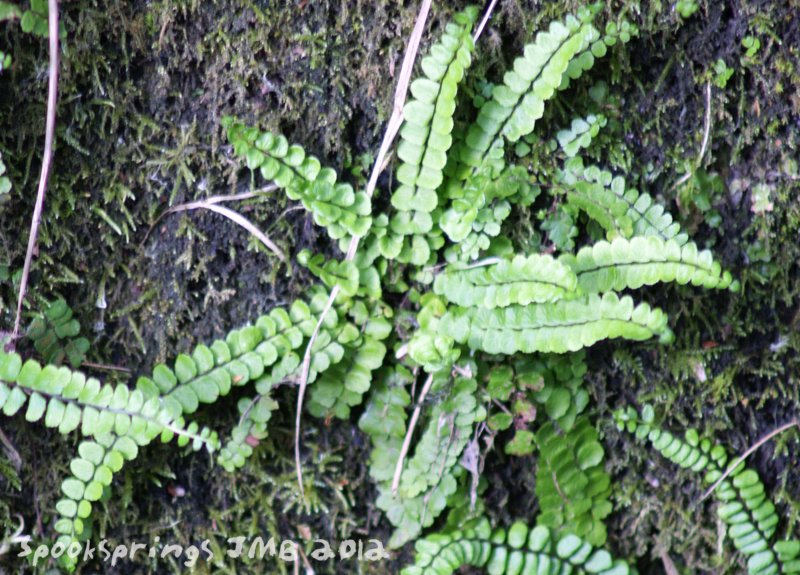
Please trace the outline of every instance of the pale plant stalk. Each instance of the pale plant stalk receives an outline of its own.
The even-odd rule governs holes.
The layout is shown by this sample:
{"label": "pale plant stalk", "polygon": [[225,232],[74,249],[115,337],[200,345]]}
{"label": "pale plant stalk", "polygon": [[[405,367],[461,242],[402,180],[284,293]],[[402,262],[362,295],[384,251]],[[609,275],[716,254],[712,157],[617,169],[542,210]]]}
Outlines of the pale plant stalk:
{"label": "pale plant stalk", "polygon": [[396,495],[399,488],[404,462],[410,449],[411,441],[418,421],[421,413],[423,403],[432,386],[434,376],[430,373],[422,389],[411,418],[409,424],[396,465],[393,477],[391,488],[393,495]]}
{"label": "pale plant stalk", "polygon": [[739,457],[730,464],[726,470],[702,496],[699,501],[701,502],[707,498],[718,488],[721,483],[727,479],[733,471],[735,471],[742,462],[765,443],[780,434],[794,427],[800,426],[800,421],[795,419],[772,431],[761,438],[749,448]]}
{"label": "pale plant stalk", "polygon": [[45,143],[36,200],[29,235],[27,249],[20,284],[15,321],[11,339],[12,347],[20,331],[23,304],[27,289],[31,265],[38,235],[52,160],[56,118],[56,109],[58,96],[59,42],[58,34],[59,30],[58,19],[58,0],[48,0],[49,65],[48,98],[46,117]]}

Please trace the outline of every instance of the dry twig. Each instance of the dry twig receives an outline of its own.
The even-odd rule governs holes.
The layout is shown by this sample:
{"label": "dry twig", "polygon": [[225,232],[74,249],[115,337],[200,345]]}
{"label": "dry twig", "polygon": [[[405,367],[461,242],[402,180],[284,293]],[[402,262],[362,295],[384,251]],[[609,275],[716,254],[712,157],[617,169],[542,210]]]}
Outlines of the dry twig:
{"label": "dry twig", "polygon": [[765,443],[780,434],[794,427],[800,426],[798,419],[794,419],[788,423],[783,425],[762,437],[730,465],[727,469],[720,477],[702,496],[698,502],[701,502],[710,496],[725,479],[750,455]]}
{"label": "dry twig", "polygon": [[45,143],[37,194],[29,235],[27,248],[20,285],[15,321],[11,339],[12,348],[19,333],[23,304],[26,293],[32,260],[38,234],[52,159],[56,117],[56,109],[58,93],[59,46],[58,5],[58,0],[48,0],[49,64],[48,99],[46,117]]}
{"label": "dry twig", "polygon": [[421,413],[422,405],[433,383],[433,376],[431,373],[427,378],[413,412],[409,424],[396,465],[391,487],[392,493],[396,495],[399,486],[403,468],[404,461],[408,453],[414,431]]}

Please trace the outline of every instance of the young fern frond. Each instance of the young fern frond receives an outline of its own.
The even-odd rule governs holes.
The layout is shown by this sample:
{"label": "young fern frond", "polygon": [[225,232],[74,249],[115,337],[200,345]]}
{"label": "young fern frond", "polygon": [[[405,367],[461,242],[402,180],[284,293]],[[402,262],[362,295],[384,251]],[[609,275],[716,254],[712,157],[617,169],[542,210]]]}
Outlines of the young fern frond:
{"label": "young fern frond", "polygon": [[673,240],[665,241],[655,235],[629,239],[617,238],[611,242],[601,241],[593,245],[581,248],[576,255],[566,254],[560,257],[559,261],[572,269],[577,276],[577,287],[584,293],[598,293],[628,289],[637,289],[643,286],[666,282],[676,282],[682,285],[690,284],[708,289],[725,289],[738,290],[738,282],[734,282],[729,271],[723,271],[708,250],[698,251],[696,244],[688,242],[682,246]]}
{"label": "young fern frond", "polygon": [[[448,261],[476,260],[480,252],[489,248],[492,239],[501,233],[501,225],[511,213],[511,202],[518,203],[524,199],[531,203],[540,190],[531,184],[527,170],[520,166],[511,166],[502,170],[499,175],[492,177],[483,172],[469,176],[467,180],[459,184],[458,195],[450,195],[451,205],[442,215],[439,224],[450,240],[456,243],[449,247],[445,255]],[[455,194],[452,185],[448,191]]]}
{"label": "young fern frond", "polygon": [[350,260],[337,261],[333,260],[328,260],[321,254],[311,254],[310,250],[302,250],[297,256],[298,263],[306,267],[330,289],[338,285],[344,297],[352,297],[357,294],[360,283],[360,276],[359,269],[354,261]]}
{"label": "young fern frond", "polygon": [[[433,487],[439,482],[440,474],[454,466],[471,436],[472,424],[484,414],[483,408],[478,406],[475,396],[477,382],[473,379],[457,377],[453,383],[447,398],[436,406],[430,414],[429,425],[416,445],[414,457],[408,460],[401,477],[399,492],[402,498],[413,498]],[[439,376],[442,383],[449,383],[449,376]],[[437,391],[435,382],[431,392]]]}
{"label": "young fern frond", "polygon": [[254,445],[268,436],[267,425],[273,413],[280,405],[267,395],[258,395],[250,398],[242,398],[238,403],[237,407],[241,416],[239,423],[231,430],[230,437],[220,450],[217,461],[225,470],[232,473],[238,468],[242,467],[248,458],[252,455]]}
{"label": "young fern frond", "polygon": [[217,462],[227,471],[232,473],[238,468],[243,467],[247,460],[254,452],[254,445],[268,436],[267,425],[273,411],[278,408],[278,404],[272,400],[271,395],[273,388],[298,371],[300,364],[300,358],[294,351],[284,354],[280,361],[272,366],[269,375],[262,376],[255,384],[255,389],[258,395],[250,398],[242,398],[237,405],[240,415],[239,423],[231,430],[229,437],[219,451]]}
{"label": "young fern frond", "polygon": [[452,266],[437,276],[433,286],[435,293],[442,296],[450,302],[465,307],[483,307],[487,308],[504,307],[512,304],[547,303],[577,296],[577,277],[570,267],[547,255],[534,254],[529,256],[516,255],[511,261],[503,259],[495,263],[479,264],[464,267]]}
{"label": "young fern frond", "polygon": [[33,341],[34,347],[46,363],[59,365],[66,359],[74,370],[79,368],[90,346],[89,341],[83,337],[78,337],[80,332],[80,324],[73,316],[72,310],[63,299],[59,299],[49,304],[45,312],[33,319],[26,333],[27,337]]}
{"label": "young fern frond", "polygon": [[635,306],[630,296],[621,297],[612,292],[601,295],[593,294],[574,299],[526,306],[513,305],[503,308],[451,307],[441,320],[441,329],[463,344],[467,344],[470,348],[496,354],[532,353],[537,352],[562,353],[590,346],[604,339],[624,338],[641,342],[658,335],[662,342],[671,342],[673,335],[667,324],[667,316],[659,308],[651,308],[646,302]]}
{"label": "young fern frond", "polygon": [[636,572],[624,562],[613,559],[607,551],[595,548],[587,541],[573,534],[557,537],[548,528],[541,526],[531,528],[521,521],[516,522],[508,529],[497,528],[492,530],[487,519],[483,518],[466,528],[446,533],[434,534],[416,542],[416,563],[404,569],[401,575],[449,575],[458,571],[460,567],[467,565],[485,569],[488,575],[553,574],[573,573],[577,575],[593,574],[604,575],[628,575]]}
{"label": "young fern frond", "polygon": [[556,138],[560,147],[568,157],[573,157],[578,154],[581,149],[587,148],[591,145],[592,141],[598,134],[601,128],[606,125],[607,119],[601,114],[597,115],[591,114],[584,118],[575,118],[568,129],[562,130],[556,134]]}
{"label": "young fern frond", "polygon": [[[393,193],[391,203],[399,211],[391,217],[390,227],[393,234],[385,236],[379,244],[384,257],[421,265],[427,262],[431,251],[421,246],[428,240],[418,237],[434,231],[433,213],[439,202],[437,191],[444,179],[443,172],[452,143],[453,119],[459,85],[471,63],[471,55],[473,51],[472,28],[479,13],[477,7],[471,7],[455,15],[453,23],[448,24],[440,40],[430,48],[430,54],[423,59],[421,65],[424,76],[415,80],[410,87],[411,98],[405,107],[397,154],[401,161],[396,176],[401,185]],[[406,236],[416,236],[412,240]]]}
{"label": "young fern frond", "polygon": [[610,502],[611,486],[610,478],[604,469],[604,451],[598,440],[598,432],[585,415],[579,418],[568,433],[561,432],[550,422],[544,424],[536,434],[536,443],[539,449],[539,456],[536,472],[536,493],[540,508],[536,523],[557,531],[576,534],[594,546],[603,546],[607,535],[603,519],[613,510]]}
{"label": "young fern frond", "polygon": [[371,226],[371,201],[364,191],[354,191],[351,185],[337,181],[335,170],[321,167],[319,160],[312,156],[307,156],[303,148],[297,145],[289,145],[285,137],[245,126],[226,116],[221,123],[227,130],[228,139],[233,145],[235,153],[246,160],[248,167],[252,170],[260,170],[263,178],[272,181],[281,188],[285,189],[288,197],[293,200],[299,200],[312,215],[316,224],[325,228],[331,238],[337,240],[354,236],[364,237]]}
{"label": "young fern frond", "polygon": [[575,424],[577,417],[583,412],[589,401],[589,396],[584,384],[584,376],[588,369],[585,360],[585,353],[582,351],[568,354],[542,354],[531,357],[526,357],[515,363],[514,370],[517,388],[529,391],[529,397],[544,408],[546,414],[563,432],[569,432]]}
{"label": "young fern frond", "polygon": [[[766,495],[764,486],[756,472],[746,467],[742,461],[712,492],[721,505],[717,509],[717,516],[728,526],[728,534],[737,550],[747,557],[748,572],[752,575],[771,575],[800,572],[800,561],[794,561],[800,554],[800,549],[796,541],[787,541],[771,544],[779,519],[773,503]],[[683,440],[654,424],[654,413],[652,407],[646,406],[640,417],[633,407],[616,411],[614,417],[619,428],[635,435],[637,439],[651,443],[656,450],[672,462],[695,473],[702,474],[703,483],[712,484],[719,480],[728,469],[729,457],[724,447],[713,444],[709,438],[700,438],[696,430],[688,429]]]}
{"label": "young fern frond", "polygon": [[635,189],[626,187],[624,178],[612,174],[595,166],[584,167],[583,159],[578,156],[567,161],[559,175],[559,183],[566,188],[568,202],[583,210],[605,228],[609,234],[609,239],[620,236],[629,238],[633,236],[656,236],[666,241],[671,239],[681,246],[688,242],[688,237],[661,204],[654,201],[649,194],[639,192]]}

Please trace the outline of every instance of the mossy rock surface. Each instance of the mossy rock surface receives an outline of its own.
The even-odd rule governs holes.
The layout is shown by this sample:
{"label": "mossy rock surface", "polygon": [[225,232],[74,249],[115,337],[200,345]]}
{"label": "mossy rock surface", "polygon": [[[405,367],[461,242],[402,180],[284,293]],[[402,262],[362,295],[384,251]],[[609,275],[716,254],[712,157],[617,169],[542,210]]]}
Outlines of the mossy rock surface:
{"label": "mossy rock surface", "polygon": [[[31,312],[63,295],[92,343],[91,361],[125,367],[139,373],[303,293],[311,280],[301,269],[281,262],[229,221],[204,211],[158,216],[170,206],[212,195],[246,191],[260,186],[235,161],[218,122],[226,114],[283,134],[358,183],[379,145],[416,5],[389,2],[155,1],[63,2],[64,39],[55,158],[28,301]],[[641,33],[591,72],[588,81],[605,78],[616,103],[607,111],[622,138],[610,147],[643,187],[667,203],[701,247],[710,247],[743,283],[740,294],[721,296],[674,287],[647,290],[647,299],[670,313],[678,341],[660,348],[614,342],[589,350],[590,386],[597,415],[608,421],[603,439],[613,478],[615,511],[608,522],[609,546],[618,557],[638,557],[641,573],[663,573],[662,552],[687,573],[741,573],[743,568],[726,546],[720,554],[711,502],[698,503],[700,484],[615,430],[607,415],[621,403],[657,403],[676,430],[695,425],[737,453],[798,413],[800,361],[800,169],[800,33],[794,4],[754,0],[700,1],[698,13],[683,22],[668,1],[617,0],[606,9],[608,14],[626,13]],[[96,530],[113,544],[159,538],[186,545],[213,538],[224,550],[228,536],[296,539],[388,538],[390,527],[373,504],[375,494],[366,474],[368,443],[353,423],[305,421],[306,474],[316,481],[309,509],[298,506],[292,455],[294,389],[282,390],[267,444],[245,469],[232,478],[203,456],[180,457],[172,447],[154,446],[120,475],[112,499],[100,505]],[[0,46],[13,54],[14,66],[0,74],[0,152],[13,188],[0,197],[0,327],[12,326],[16,295],[13,276],[22,265],[41,157],[46,96],[47,42],[0,23]],[[10,453],[0,447],[0,533],[11,533],[20,513],[28,533],[47,538],[62,477],[75,443],[43,428],[32,432],[20,415],[0,420],[0,428],[22,458],[17,471]],[[582,5],[582,1],[503,1],[483,37],[476,72],[494,80],[541,25]],[[511,458],[496,450],[487,466],[487,511],[500,522],[535,517],[535,457]],[[291,256],[305,247],[331,254],[335,249],[309,215],[277,194],[238,206]],[[797,431],[789,431],[750,457],[777,503],[786,529],[797,533],[800,493]],[[184,572],[181,563],[142,558],[112,570],[98,561],[82,566],[83,572]],[[712,83],[708,152],[687,188],[673,185],[696,160],[703,139],[706,83]],[[199,419],[221,429],[236,422],[235,398],[228,398]],[[290,563],[230,562],[237,573],[292,572]],[[410,555],[407,548],[390,562],[360,565],[363,573],[395,573]],[[458,7],[435,4],[425,45]],[[39,572],[9,554],[0,558],[0,571]],[[317,573],[354,573],[354,562],[317,564]],[[573,115],[568,106],[544,119],[555,124]],[[750,56],[741,41],[758,37],[761,48]],[[392,182],[385,175],[379,183],[385,195]],[[110,372],[110,378],[124,381],[124,372]],[[200,563],[199,573],[216,570]]]}

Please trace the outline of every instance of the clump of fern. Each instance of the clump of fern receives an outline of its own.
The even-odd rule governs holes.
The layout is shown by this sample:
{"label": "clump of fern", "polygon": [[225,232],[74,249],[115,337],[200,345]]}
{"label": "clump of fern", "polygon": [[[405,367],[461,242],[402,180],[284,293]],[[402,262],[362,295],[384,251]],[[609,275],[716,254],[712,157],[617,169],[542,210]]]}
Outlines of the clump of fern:
{"label": "clump of fern", "polygon": [[[397,151],[396,182],[386,213],[377,213],[368,194],[341,180],[334,171],[285,138],[228,118],[222,120],[236,157],[305,208],[347,256],[337,260],[302,251],[296,261],[320,282],[290,306],[279,307],[208,346],[204,344],[139,378],[133,387],[104,385],[77,372],[24,360],[17,354],[0,353],[0,405],[8,416],[27,406],[26,416],[67,433],[78,429],[85,437],[63,485],[55,529],[66,543],[87,536],[92,503],[110,489],[114,474],[156,437],[218,452],[218,463],[231,473],[244,464],[268,431],[276,385],[302,380],[310,385],[307,409],[313,416],[348,418],[361,403],[359,426],[371,439],[370,475],[379,493],[377,504],[396,529],[389,543],[395,548],[419,537],[449,507],[463,507],[479,472],[479,436],[486,428],[517,429],[509,453],[538,453],[537,490],[542,512],[524,550],[527,527],[513,527],[492,539],[483,527],[438,557],[453,568],[460,563],[489,564],[490,573],[510,573],[527,561],[576,566],[589,572],[617,573],[620,565],[592,547],[605,543],[604,517],[610,512],[609,479],[603,468],[604,452],[588,414],[582,350],[604,339],[672,341],[667,313],[633,299],[632,291],[666,281],[734,292],[738,285],[708,251],[699,249],[651,196],[629,187],[624,177],[584,163],[579,154],[590,147],[604,125],[603,118],[588,113],[554,134],[563,149],[558,169],[537,171],[523,161],[512,163],[523,141],[537,143],[534,132],[549,105],[612,48],[627,42],[636,30],[623,20],[596,27],[597,5],[550,25],[536,36],[482,100],[474,99],[469,69],[477,48],[472,34],[479,11],[473,6],[457,14],[420,63],[420,76],[412,83]],[[546,253],[515,244],[507,234],[511,211],[548,198],[562,200],[603,235],[578,248]],[[186,420],[204,404],[212,403],[240,387],[239,423],[219,442],[216,433]],[[514,405],[501,414],[491,413],[514,397]],[[430,573],[423,561],[414,573]]]}

